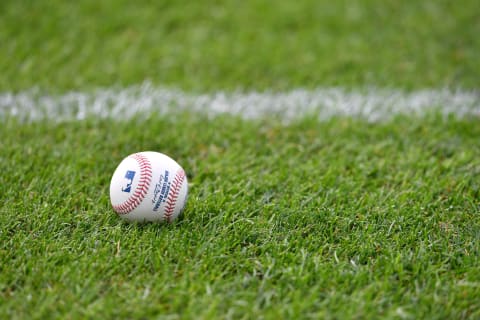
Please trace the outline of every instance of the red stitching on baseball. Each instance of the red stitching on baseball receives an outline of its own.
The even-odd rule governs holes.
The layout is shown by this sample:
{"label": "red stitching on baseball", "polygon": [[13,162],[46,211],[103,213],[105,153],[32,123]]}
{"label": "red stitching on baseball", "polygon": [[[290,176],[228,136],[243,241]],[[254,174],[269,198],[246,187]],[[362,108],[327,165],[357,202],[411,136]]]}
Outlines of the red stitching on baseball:
{"label": "red stitching on baseball", "polygon": [[170,219],[173,214],[175,207],[176,202],[183,183],[185,179],[185,174],[184,170],[180,169],[176,174],[176,175],[172,182],[169,194],[168,194],[166,202],[167,206],[165,208],[164,215],[168,222]]}
{"label": "red stitching on baseball", "polygon": [[146,157],[138,153],[131,156],[130,157],[136,160],[140,167],[140,178],[139,182],[135,191],[126,201],[122,203],[117,205],[113,205],[113,209],[119,214],[126,214],[130,212],[136,208],[142,201],[145,197],[148,191],[152,178],[152,168],[150,162],[147,157]]}

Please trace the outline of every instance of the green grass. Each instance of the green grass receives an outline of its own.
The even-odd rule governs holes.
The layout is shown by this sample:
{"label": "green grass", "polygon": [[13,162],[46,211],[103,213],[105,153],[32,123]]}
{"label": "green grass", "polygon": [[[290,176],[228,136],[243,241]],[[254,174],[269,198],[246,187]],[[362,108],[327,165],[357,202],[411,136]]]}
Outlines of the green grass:
{"label": "green grass", "polygon": [[[19,123],[14,119],[0,118],[0,319],[214,319],[320,319],[480,319],[480,127],[478,118],[460,119],[431,114],[423,118],[405,116],[374,124],[358,119],[337,118],[322,122],[306,117],[285,126],[274,119],[248,121],[227,115],[209,119],[187,113],[173,117],[153,115],[145,120],[108,120],[88,119],[84,121]],[[99,87],[122,87],[147,81],[192,92],[244,89],[271,90],[333,86],[357,89],[371,86],[404,90],[450,87],[478,92],[480,75],[478,1],[337,1],[116,1],[0,0],[0,93],[40,88],[40,92],[89,91]],[[190,183],[190,196],[184,215],[173,224],[129,225],[116,216],[109,203],[108,188],[114,169],[125,156],[144,149],[167,153],[185,167]]]}
{"label": "green grass", "polygon": [[[480,272],[479,268],[480,206],[480,128],[477,121],[450,119],[446,121],[433,115],[424,120],[397,117],[389,123],[373,124],[345,119],[335,119],[322,123],[306,119],[285,126],[272,121],[246,121],[228,116],[209,121],[188,114],[176,119],[155,117],[141,123],[90,121],[60,124],[40,123],[19,126],[13,121],[7,121],[0,129],[2,140],[0,169],[2,173],[0,221],[0,317],[5,319],[76,318],[142,318],[161,317],[206,319],[215,318],[344,318],[471,319],[480,317]],[[191,182],[189,203],[182,218],[171,225],[130,225],[122,222],[110,208],[108,197],[109,179],[119,161],[130,152],[142,150],[158,150],[171,155],[185,167]]]}
{"label": "green grass", "polygon": [[445,0],[435,1],[358,0],[322,1],[312,0],[271,2],[266,0],[188,1],[130,1],[118,0],[52,1],[4,0],[0,5],[0,90],[20,90],[36,86],[52,91],[130,85],[149,80],[155,83],[199,91],[223,89],[283,89],[295,87],[342,86],[386,86],[412,89],[422,87],[460,87],[477,89],[480,76],[480,36],[480,20],[478,16],[478,0],[464,0],[459,3]]}

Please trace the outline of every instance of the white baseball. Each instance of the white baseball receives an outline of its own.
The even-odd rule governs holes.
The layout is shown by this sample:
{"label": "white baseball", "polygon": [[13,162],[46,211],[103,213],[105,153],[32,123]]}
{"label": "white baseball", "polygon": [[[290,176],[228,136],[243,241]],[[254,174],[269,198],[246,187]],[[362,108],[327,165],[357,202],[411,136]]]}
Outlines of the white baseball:
{"label": "white baseball", "polygon": [[133,154],[123,159],[116,169],[112,177],[110,185],[110,198],[112,206],[119,216],[127,221],[140,222],[172,221],[179,216],[183,209],[187,200],[188,188],[187,178],[183,169],[177,162],[162,153],[147,151]]}

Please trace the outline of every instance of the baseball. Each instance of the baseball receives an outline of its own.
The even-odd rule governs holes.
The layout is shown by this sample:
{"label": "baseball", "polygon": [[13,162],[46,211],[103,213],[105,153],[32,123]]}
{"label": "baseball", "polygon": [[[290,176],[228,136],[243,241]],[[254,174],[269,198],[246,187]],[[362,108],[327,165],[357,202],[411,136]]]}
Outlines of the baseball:
{"label": "baseball", "polygon": [[158,152],[147,151],[133,154],[123,159],[116,169],[112,177],[110,185],[110,198],[113,209],[122,218],[131,222],[153,222],[164,221],[171,222],[179,216],[183,209],[187,200],[188,188],[187,178],[183,169],[178,163],[166,155]]}

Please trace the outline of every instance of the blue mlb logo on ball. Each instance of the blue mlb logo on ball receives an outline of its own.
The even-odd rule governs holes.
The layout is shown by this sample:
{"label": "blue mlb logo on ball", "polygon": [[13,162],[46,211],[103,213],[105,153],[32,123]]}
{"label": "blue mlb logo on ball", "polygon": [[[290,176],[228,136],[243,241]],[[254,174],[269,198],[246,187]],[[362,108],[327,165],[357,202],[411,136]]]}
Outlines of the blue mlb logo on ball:
{"label": "blue mlb logo on ball", "polygon": [[132,192],[131,191],[131,187],[133,182],[134,177],[136,173],[137,172],[133,171],[128,170],[125,175],[126,183],[126,187],[122,187],[122,191],[128,193]]}

